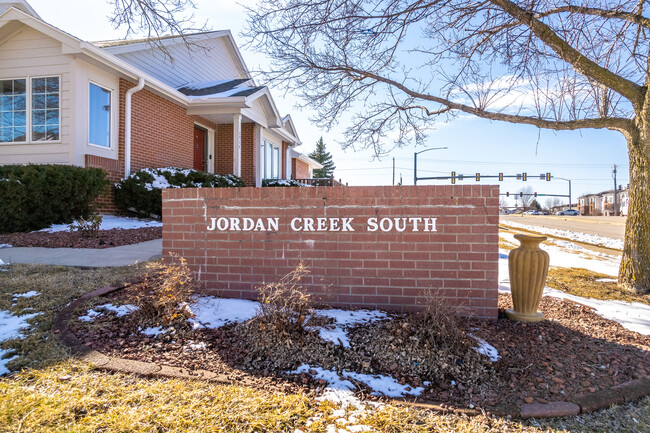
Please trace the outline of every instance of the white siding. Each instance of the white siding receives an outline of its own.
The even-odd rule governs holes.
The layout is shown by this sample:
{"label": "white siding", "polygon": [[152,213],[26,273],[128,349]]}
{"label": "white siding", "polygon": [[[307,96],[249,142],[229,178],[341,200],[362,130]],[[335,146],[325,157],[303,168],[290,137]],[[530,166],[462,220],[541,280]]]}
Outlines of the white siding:
{"label": "white siding", "polygon": [[74,131],[71,126],[73,91],[72,80],[73,71],[71,59],[67,56],[61,54],[61,43],[29,27],[25,27],[22,31],[0,45],[0,78],[18,78],[32,76],[60,75],[60,101],[61,117],[60,142],[54,143],[32,144],[0,144],[0,164],[49,163],[62,163],[71,164],[75,163],[74,150]]}
{"label": "white siding", "polygon": [[[75,70],[75,85],[76,89],[75,108],[76,117],[74,122],[75,134],[77,138],[76,157],[77,165],[85,165],[85,154],[94,155],[111,159],[118,159],[119,108],[119,78],[114,74],[105,71],[78,59]],[[89,126],[89,86],[90,82],[111,91],[111,148],[106,148],[88,144]]]}
{"label": "white siding", "polygon": [[[224,42],[224,38],[219,38],[201,41],[194,45],[187,46],[183,43],[166,47],[173,61],[158,50],[154,51],[150,49],[119,54],[114,54],[118,57],[165,83],[175,88],[179,87],[190,82],[204,82],[216,80],[223,80],[241,78],[247,78],[243,70],[237,68],[237,61],[231,54]],[[111,52],[111,48],[106,48],[106,52]]]}

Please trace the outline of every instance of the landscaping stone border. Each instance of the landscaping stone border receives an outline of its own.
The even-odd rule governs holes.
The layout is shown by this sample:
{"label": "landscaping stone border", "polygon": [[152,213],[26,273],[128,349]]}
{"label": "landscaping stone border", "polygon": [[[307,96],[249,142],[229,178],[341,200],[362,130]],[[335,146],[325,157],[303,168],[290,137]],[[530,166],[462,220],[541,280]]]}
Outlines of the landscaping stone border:
{"label": "landscaping stone border", "polygon": [[[73,301],[56,316],[52,329],[54,333],[73,355],[80,357],[84,361],[91,363],[99,369],[114,372],[136,374],[149,377],[157,377],[199,380],[230,385],[236,384],[224,375],[220,375],[206,370],[189,370],[177,367],[163,366],[153,363],[107,356],[81,343],[68,327],[74,311],[84,303],[94,298],[106,296],[135,283],[132,281],[121,286],[107,286],[88,293]],[[613,387],[592,393],[575,396],[571,402],[556,401],[518,405],[504,403],[491,408],[486,408],[487,412],[497,415],[524,419],[562,417],[588,413],[607,408],[614,405],[630,402],[639,398],[650,395],[650,376],[623,383]],[[405,398],[394,398],[395,403],[408,405],[443,413],[460,413],[471,416],[478,415],[483,412],[475,409],[453,408],[442,406],[437,402]]]}

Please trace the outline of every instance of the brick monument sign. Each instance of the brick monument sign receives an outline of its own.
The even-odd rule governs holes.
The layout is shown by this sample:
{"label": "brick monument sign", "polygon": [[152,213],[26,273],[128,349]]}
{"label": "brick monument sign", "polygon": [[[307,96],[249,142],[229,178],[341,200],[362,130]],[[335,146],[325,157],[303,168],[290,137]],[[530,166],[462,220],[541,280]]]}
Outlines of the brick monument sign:
{"label": "brick monument sign", "polygon": [[184,257],[205,292],[225,297],[256,299],[255,287],[266,282],[275,282],[295,268],[302,260],[311,273],[303,279],[304,285],[321,300],[331,305],[376,308],[402,311],[416,309],[430,289],[447,302],[462,307],[465,313],[484,318],[497,318],[498,237],[498,185],[465,185],[458,186],[227,188],[201,189],[163,189],[163,255],[175,254]]}

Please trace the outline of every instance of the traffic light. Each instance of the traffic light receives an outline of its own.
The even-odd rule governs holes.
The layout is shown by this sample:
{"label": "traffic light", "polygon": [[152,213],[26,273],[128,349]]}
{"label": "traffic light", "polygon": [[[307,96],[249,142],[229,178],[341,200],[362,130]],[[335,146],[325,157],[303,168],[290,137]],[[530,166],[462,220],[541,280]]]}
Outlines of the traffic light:
{"label": "traffic light", "polygon": [[537,192],[534,192],[534,197],[537,197]]}
{"label": "traffic light", "polygon": [[463,181],[464,179],[464,175],[460,174],[462,175],[458,175],[458,180]]}
{"label": "traffic light", "polygon": [[499,173],[498,178],[499,181],[503,181],[504,178],[503,173]]}
{"label": "traffic light", "polygon": [[509,192],[506,192],[506,196],[509,197]]}
{"label": "traffic light", "polygon": [[527,173],[523,172],[525,173],[522,173],[522,179],[523,181],[527,181]]}
{"label": "traffic light", "polygon": [[520,197],[523,197],[523,192],[524,191],[520,192]]}
{"label": "traffic light", "polygon": [[551,179],[551,174],[552,173],[548,172],[546,174],[546,181],[550,181]]}
{"label": "traffic light", "polygon": [[480,173],[476,173],[476,181],[480,181]]}
{"label": "traffic light", "polygon": [[451,183],[454,184],[456,183],[456,175],[455,171],[452,171],[451,174]]}

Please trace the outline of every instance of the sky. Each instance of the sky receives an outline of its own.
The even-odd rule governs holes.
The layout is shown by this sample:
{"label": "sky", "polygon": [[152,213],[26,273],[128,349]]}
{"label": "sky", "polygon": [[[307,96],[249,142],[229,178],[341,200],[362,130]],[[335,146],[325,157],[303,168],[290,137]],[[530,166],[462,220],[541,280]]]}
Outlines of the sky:
{"label": "sky", "polygon": [[[447,148],[428,151],[418,155],[417,177],[449,176],[452,171],[470,177],[459,183],[475,185],[475,174],[490,175],[527,173],[530,181],[484,179],[477,183],[500,184],[501,192],[513,194],[528,187],[539,194],[567,195],[569,182],[558,178],[571,179],[572,202],[576,203],[579,195],[613,189],[612,168],[617,165],[617,184],[625,186],[629,181],[627,146],[622,134],[606,130],[556,131],[540,130],[531,126],[484,120],[468,116],[460,116],[447,123],[440,123],[427,136],[424,147],[412,145],[394,151],[378,160],[367,150],[342,150],[338,143],[343,140],[343,126],[353,113],[342,116],[341,126],[329,131],[321,130],[310,121],[311,111],[293,108],[298,99],[272,87],[273,97],[282,115],[291,114],[303,145],[296,149],[305,154],[313,151],[317,140],[322,136],[336,166],[335,177],[350,185],[389,185],[401,182],[405,185],[414,185],[414,152],[441,147]],[[124,29],[114,29],[109,21],[110,7],[106,0],[29,0],[30,4],[45,21],[83,40],[92,41],[124,38]],[[230,29],[250,70],[263,70],[268,61],[264,55],[243,49],[244,39],[241,33],[245,25],[246,14],[242,4],[254,4],[256,0],[195,0],[197,21],[213,30]],[[450,181],[419,180],[417,185],[432,184],[449,184]],[[539,180],[539,174],[549,172],[556,178],[550,182]],[[543,197],[538,200],[544,205],[548,197]],[[264,84],[261,78],[256,76],[257,84]],[[568,198],[559,198],[564,203],[568,203]],[[512,205],[513,201],[510,197],[507,204]]]}

